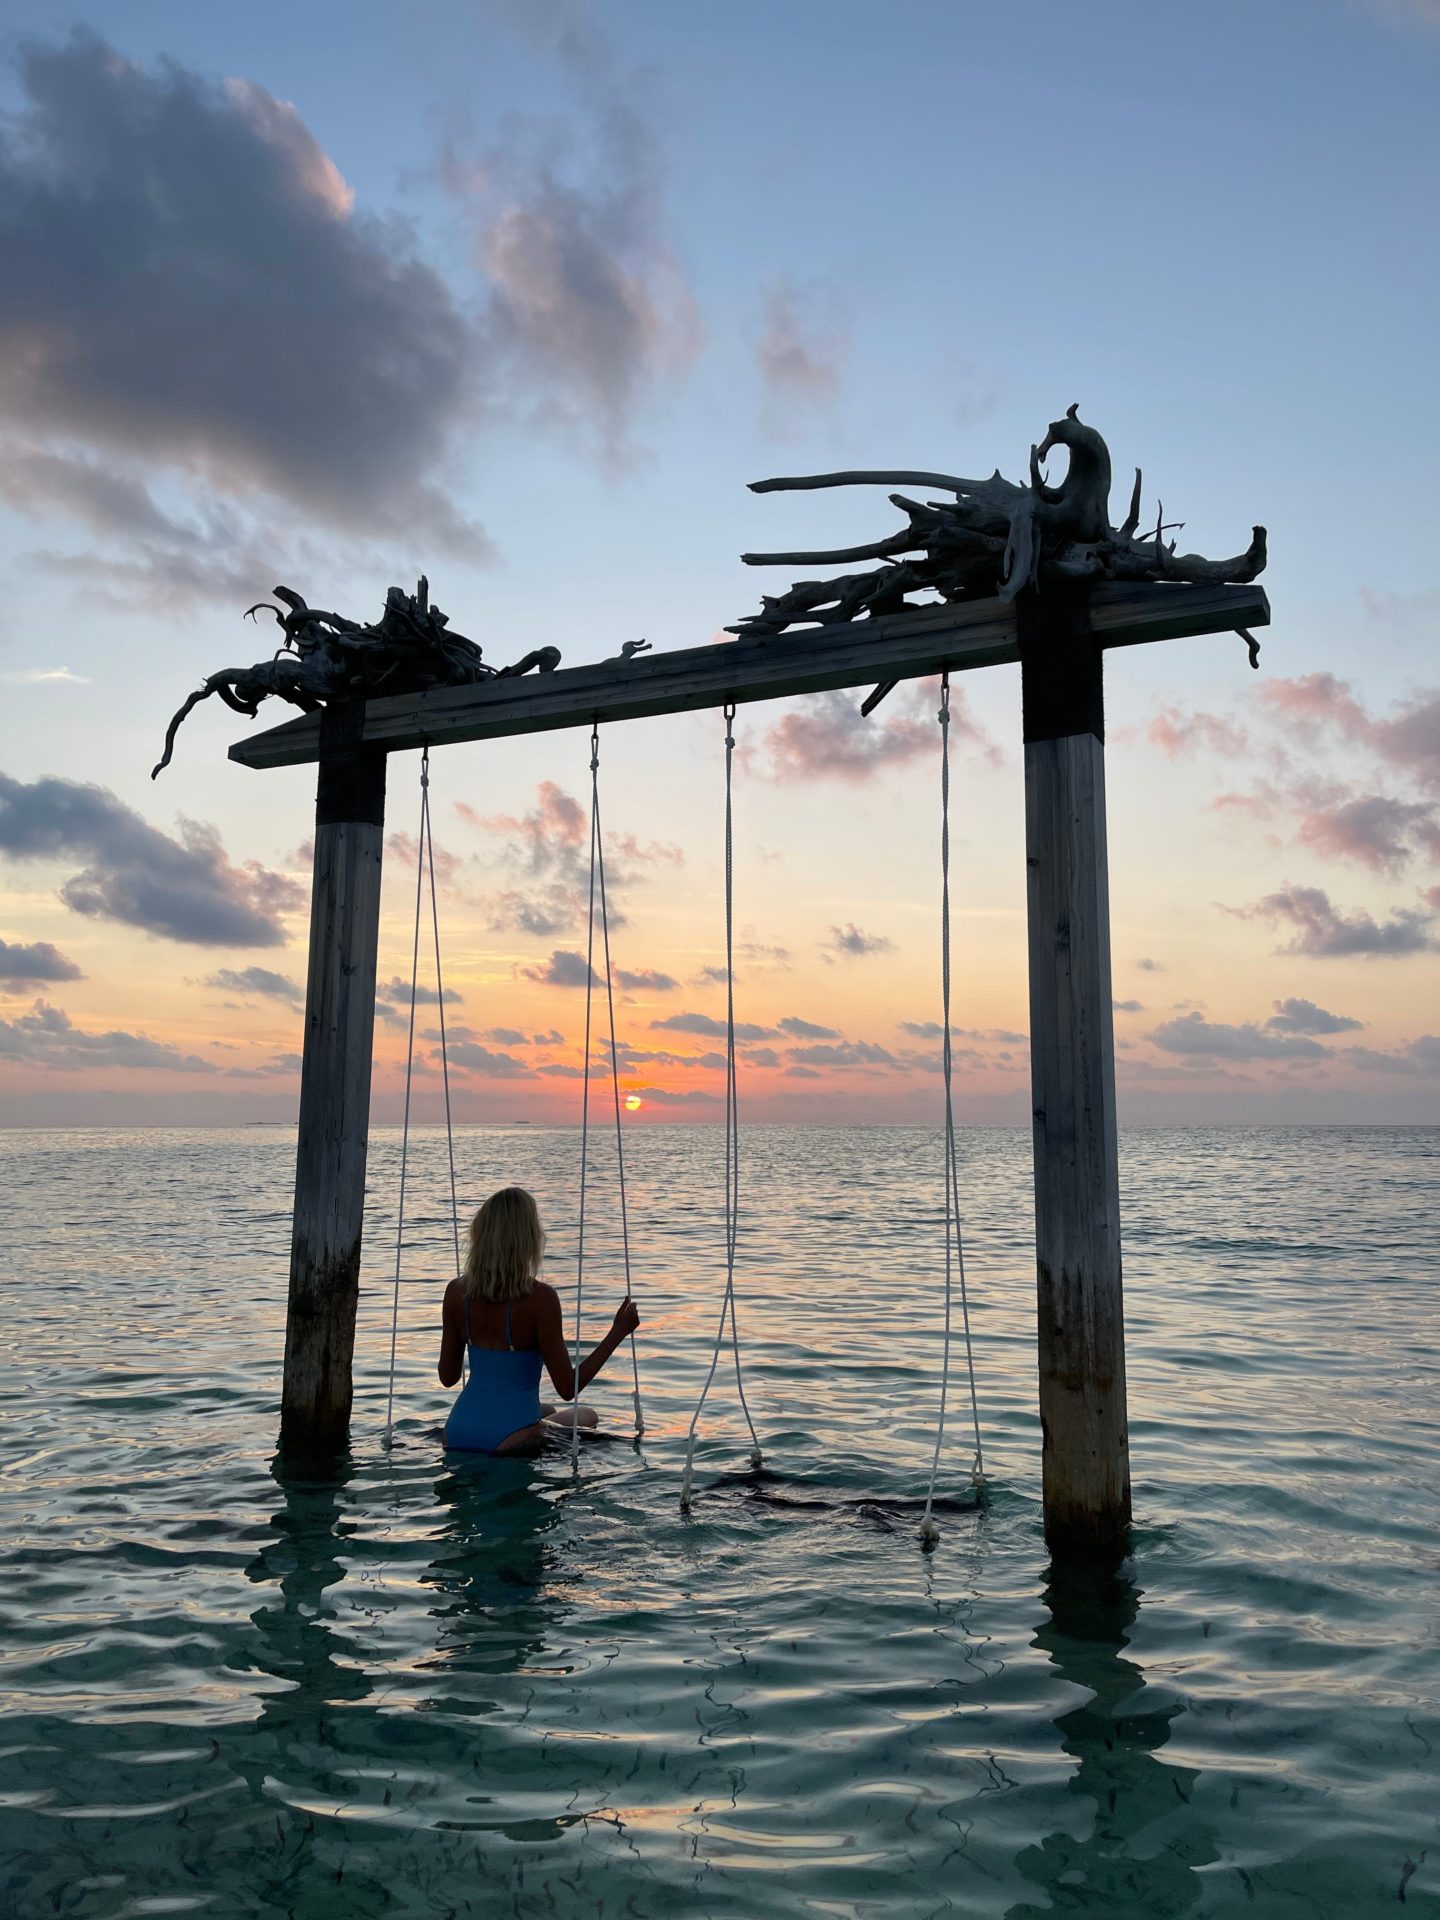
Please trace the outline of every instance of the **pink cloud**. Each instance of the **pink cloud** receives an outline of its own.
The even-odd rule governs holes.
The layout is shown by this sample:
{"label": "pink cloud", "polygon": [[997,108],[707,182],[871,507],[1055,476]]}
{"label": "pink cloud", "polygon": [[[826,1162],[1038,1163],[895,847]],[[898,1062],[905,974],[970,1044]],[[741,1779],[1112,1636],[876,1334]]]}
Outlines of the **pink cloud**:
{"label": "pink cloud", "polygon": [[1301,817],[1296,834],[1301,843],[1328,857],[1354,859],[1378,872],[1396,872],[1406,864],[1414,852],[1413,839],[1421,835],[1433,842],[1440,838],[1433,807],[1425,803],[1410,803],[1379,794],[1364,794],[1331,806],[1311,810]]}
{"label": "pink cloud", "polygon": [[[387,836],[386,851],[395,859],[407,866],[415,864],[419,851],[418,841],[412,834],[396,831]],[[454,879],[463,865],[462,858],[432,843],[434,867],[438,883],[447,883]]]}
{"label": "pink cloud", "polygon": [[532,870],[543,871],[553,863],[557,847],[574,847],[584,841],[588,833],[588,815],[578,802],[551,780],[540,782],[537,791],[537,805],[522,816],[496,815],[476,820],[472,810],[465,808],[462,816],[490,831],[515,836],[527,856]]}
{"label": "pink cloud", "polygon": [[1318,672],[1293,679],[1280,677],[1266,681],[1260,689],[1260,698],[1273,715],[1296,727],[1312,734],[1331,727],[1347,738],[1367,739],[1371,726],[1370,715],[1354,696],[1349,683],[1327,672]]}
{"label": "pink cloud", "polygon": [[1400,707],[1390,718],[1374,723],[1373,741],[1378,751],[1393,764],[1408,769],[1427,790],[1440,792],[1440,691],[1421,691]]}
{"label": "pink cloud", "polygon": [[1440,792],[1440,689],[1420,689],[1385,718],[1375,718],[1355,696],[1349,683],[1322,671],[1295,679],[1275,679],[1261,688],[1260,697],[1276,718],[1311,736],[1330,729],[1347,741],[1365,745],[1391,766],[1410,772],[1428,789]]}
{"label": "pink cloud", "polygon": [[[812,696],[804,709],[786,714],[768,729],[763,740],[770,756],[769,776],[777,781],[835,779],[859,784],[887,768],[939,753],[938,696],[934,683],[926,680],[890,696],[886,706],[868,718],[861,716],[859,699],[851,692],[827,692]],[[952,748],[978,750],[991,765],[1000,761],[999,749],[974,719],[961,688],[951,694]]]}
{"label": "pink cloud", "polygon": [[1218,715],[1204,712],[1185,714],[1175,707],[1166,707],[1154,716],[1147,727],[1147,738],[1173,759],[1188,751],[1209,751],[1225,757],[1235,757],[1245,752],[1250,745],[1249,736],[1244,728]]}

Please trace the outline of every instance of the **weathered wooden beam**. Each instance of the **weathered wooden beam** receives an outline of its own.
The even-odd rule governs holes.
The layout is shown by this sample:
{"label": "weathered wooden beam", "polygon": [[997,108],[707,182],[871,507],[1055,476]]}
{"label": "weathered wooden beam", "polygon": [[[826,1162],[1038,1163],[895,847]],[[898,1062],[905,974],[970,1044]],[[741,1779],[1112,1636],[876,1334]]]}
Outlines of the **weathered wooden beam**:
{"label": "weathered wooden beam", "polygon": [[1047,1542],[1057,1558],[1117,1564],[1126,1551],[1131,1511],[1124,1341],[1105,804],[1101,643],[1091,634],[1084,595],[1027,593],[1019,598],[1024,742],[1039,1371],[1044,1523]]}
{"label": "weathered wooden beam", "polygon": [[[370,700],[365,708],[363,742],[386,751],[543,731],[758,701],[1014,662],[1021,658],[1014,606],[994,600],[922,607],[910,612],[761,639],[684,649],[454,688]],[[1093,630],[1104,647],[1137,644],[1268,624],[1269,601],[1259,586],[1104,583],[1088,590]],[[254,769],[303,764],[320,755],[320,717],[300,717],[234,744],[229,758]]]}
{"label": "weathered wooden beam", "polygon": [[361,742],[362,712],[355,706],[327,709],[321,722],[310,938],[280,1440],[286,1450],[329,1449],[343,1444],[348,1434],[366,1166],[379,921],[386,756]]}

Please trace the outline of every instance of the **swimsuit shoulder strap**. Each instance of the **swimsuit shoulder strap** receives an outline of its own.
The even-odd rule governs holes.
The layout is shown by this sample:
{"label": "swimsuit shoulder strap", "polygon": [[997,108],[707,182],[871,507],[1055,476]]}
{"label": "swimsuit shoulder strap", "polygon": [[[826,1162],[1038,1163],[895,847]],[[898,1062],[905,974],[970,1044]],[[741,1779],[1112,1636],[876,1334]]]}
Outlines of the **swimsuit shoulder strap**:
{"label": "swimsuit shoulder strap", "polygon": [[507,1302],[505,1327],[507,1348],[513,1352],[513,1341],[511,1325],[512,1302]]}
{"label": "swimsuit shoulder strap", "polygon": [[469,1310],[470,1302],[462,1283],[461,1302],[462,1328],[464,1341],[467,1350],[471,1342]]}

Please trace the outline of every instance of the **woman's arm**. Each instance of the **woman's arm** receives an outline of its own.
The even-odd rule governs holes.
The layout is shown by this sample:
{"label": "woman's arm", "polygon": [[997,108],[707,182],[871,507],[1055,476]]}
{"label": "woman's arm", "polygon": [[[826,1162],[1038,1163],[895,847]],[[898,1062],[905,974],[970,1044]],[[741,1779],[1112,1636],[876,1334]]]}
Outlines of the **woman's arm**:
{"label": "woman's arm", "polygon": [[442,1308],[442,1337],[438,1366],[438,1376],[441,1384],[447,1387],[453,1386],[462,1376],[465,1342],[465,1320],[462,1282],[458,1278],[451,1281],[446,1288]]}
{"label": "woman's arm", "polygon": [[559,1298],[552,1288],[542,1285],[536,1288],[537,1345],[556,1393],[562,1401],[574,1400],[597,1375],[614,1352],[639,1324],[637,1309],[627,1296],[616,1313],[611,1328],[582,1361],[577,1379],[564,1334]]}

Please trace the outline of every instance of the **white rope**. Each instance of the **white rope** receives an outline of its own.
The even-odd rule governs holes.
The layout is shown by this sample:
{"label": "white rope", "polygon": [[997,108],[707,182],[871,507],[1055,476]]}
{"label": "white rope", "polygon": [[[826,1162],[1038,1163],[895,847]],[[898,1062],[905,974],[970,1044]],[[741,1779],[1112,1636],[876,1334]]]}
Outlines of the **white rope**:
{"label": "white rope", "polygon": [[428,747],[422,757],[420,835],[417,845],[417,876],[412,957],[412,977],[408,1028],[402,1134],[402,1149],[397,1216],[395,1272],[392,1300],[392,1318],[384,1445],[388,1450],[392,1446],[394,1386],[398,1329],[398,1314],[403,1245],[415,1030],[418,987],[418,958],[425,863],[424,852],[428,830]]}
{"label": "white rope", "polygon": [[932,1513],[946,1420],[952,1325],[953,1276],[958,1275],[975,1444],[971,1473],[977,1492],[983,1495],[985,1482],[967,1291],[959,1198],[958,1161],[953,1096],[953,1060],[951,1030],[951,944],[949,799],[950,787],[949,743],[950,690],[948,673],[943,676],[938,718],[941,731],[941,958],[943,1035],[942,1050],[945,1121],[945,1257],[944,1324],[940,1396],[934,1450],[920,1535],[923,1544],[933,1545],[940,1535]]}
{"label": "white rope", "polygon": [[[456,1275],[461,1271],[460,1235],[451,1092],[448,1070],[448,1049],[445,1015],[445,999],[438,914],[438,897],[434,859],[433,832],[430,819],[428,770],[429,754],[427,746],[422,757],[422,809],[428,870],[439,1021],[440,1052],[442,1069],[453,1243]],[[468,1324],[462,1349],[462,1385],[467,1371],[468,1350]]]}
{"label": "white rope", "polygon": [[[622,1240],[626,1299],[632,1296],[631,1264],[616,1030],[608,922],[608,913],[598,779],[598,725],[592,728],[592,811],[593,825],[592,848],[598,874],[606,990]],[[629,1340],[632,1363],[632,1383],[635,1432],[637,1437],[643,1435],[644,1427],[635,1339],[633,1331]]]}
{"label": "white rope", "polygon": [[750,1465],[758,1469],[763,1463],[763,1455],[744,1391],[735,1300],[735,1275],[739,1210],[739,1150],[734,995],[733,814],[732,785],[735,705],[730,702],[725,708],[725,921],[727,1008],[726,1098],[725,1107],[725,1218],[726,1284],[710,1365],[689,1428],[680,1502],[683,1511],[689,1511],[692,1501],[693,1459],[700,1418],[718,1367],[728,1316],[735,1364],[737,1392],[752,1443]]}
{"label": "white rope", "polygon": [[592,727],[591,750],[592,798],[590,841],[590,862],[587,928],[583,1083],[577,1242],[577,1271],[572,1402],[572,1471],[578,1471],[581,1344],[582,1329],[586,1206],[593,985],[594,916],[597,861],[598,814],[595,801],[598,790],[598,727]]}

